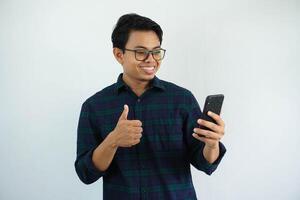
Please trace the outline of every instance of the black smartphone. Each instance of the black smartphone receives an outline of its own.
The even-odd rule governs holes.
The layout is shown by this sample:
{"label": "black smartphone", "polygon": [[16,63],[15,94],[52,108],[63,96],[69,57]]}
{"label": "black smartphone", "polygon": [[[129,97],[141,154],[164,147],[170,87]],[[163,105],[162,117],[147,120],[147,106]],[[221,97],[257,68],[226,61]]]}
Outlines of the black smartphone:
{"label": "black smartphone", "polygon": [[[207,96],[205,102],[203,112],[201,117],[200,118],[204,120],[210,121],[211,122],[216,123],[216,121],[208,115],[208,111],[210,111],[219,115],[220,115],[223,102],[224,98],[224,95],[222,94],[217,94],[215,95],[211,95]],[[209,128],[205,127],[201,125],[200,124],[200,128],[207,130],[209,130]]]}

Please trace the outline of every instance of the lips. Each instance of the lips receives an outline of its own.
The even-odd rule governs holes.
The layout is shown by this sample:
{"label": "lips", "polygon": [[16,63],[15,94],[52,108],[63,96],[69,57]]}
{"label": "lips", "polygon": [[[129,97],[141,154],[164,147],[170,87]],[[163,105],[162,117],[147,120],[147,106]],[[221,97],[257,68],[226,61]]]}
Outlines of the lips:
{"label": "lips", "polygon": [[153,74],[155,70],[155,67],[153,66],[146,67],[144,66],[139,67],[143,70],[141,71],[143,71],[147,74]]}

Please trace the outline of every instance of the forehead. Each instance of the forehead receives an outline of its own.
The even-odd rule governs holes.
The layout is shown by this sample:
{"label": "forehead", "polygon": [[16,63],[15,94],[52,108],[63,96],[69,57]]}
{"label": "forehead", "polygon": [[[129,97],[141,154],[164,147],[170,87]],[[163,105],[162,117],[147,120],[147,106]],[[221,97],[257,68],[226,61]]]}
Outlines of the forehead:
{"label": "forehead", "polygon": [[155,47],[160,46],[160,42],[158,37],[154,31],[131,31],[126,45],[127,48],[133,48],[139,46],[143,46],[149,49],[151,49]]}

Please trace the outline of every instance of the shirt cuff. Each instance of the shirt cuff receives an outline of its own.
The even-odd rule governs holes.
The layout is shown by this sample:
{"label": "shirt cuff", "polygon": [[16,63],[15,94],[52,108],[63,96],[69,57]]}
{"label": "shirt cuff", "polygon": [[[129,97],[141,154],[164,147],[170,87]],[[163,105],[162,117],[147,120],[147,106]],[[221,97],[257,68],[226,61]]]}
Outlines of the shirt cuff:
{"label": "shirt cuff", "polygon": [[102,176],[106,174],[106,171],[102,171],[100,170],[95,166],[93,160],[92,162],[92,157],[94,150],[98,147],[96,147],[92,149],[86,154],[85,163],[87,168],[89,172],[93,173],[93,174],[98,176]]}
{"label": "shirt cuff", "polygon": [[201,163],[201,167],[206,174],[211,175],[217,168],[223,157],[226,152],[226,149],[224,145],[220,142],[219,143],[219,155],[217,159],[212,163],[209,163],[205,158],[203,154],[203,147],[200,154],[200,156],[198,156],[198,162]]}

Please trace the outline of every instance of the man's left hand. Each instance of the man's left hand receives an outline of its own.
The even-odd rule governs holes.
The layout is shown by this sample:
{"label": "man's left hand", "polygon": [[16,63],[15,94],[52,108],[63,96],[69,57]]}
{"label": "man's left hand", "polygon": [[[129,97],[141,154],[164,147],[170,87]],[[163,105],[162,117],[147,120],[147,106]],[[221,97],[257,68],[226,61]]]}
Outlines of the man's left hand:
{"label": "man's left hand", "polygon": [[215,120],[217,124],[201,119],[199,119],[198,118],[197,123],[210,129],[211,130],[207,130],[199,128],[194,128],[194,130],[193,137],[205,143],[205,145],[206,145],[211,148],[217,148],[220,140],[221,140],[224,135],[225,131],[225,124],[224,122],[220,116],[210,111],[207,114]]}

